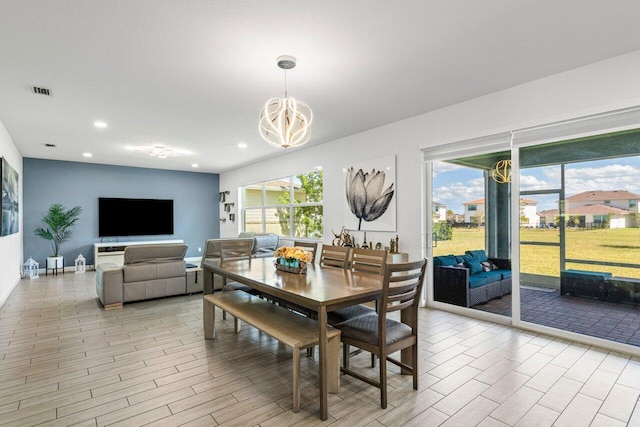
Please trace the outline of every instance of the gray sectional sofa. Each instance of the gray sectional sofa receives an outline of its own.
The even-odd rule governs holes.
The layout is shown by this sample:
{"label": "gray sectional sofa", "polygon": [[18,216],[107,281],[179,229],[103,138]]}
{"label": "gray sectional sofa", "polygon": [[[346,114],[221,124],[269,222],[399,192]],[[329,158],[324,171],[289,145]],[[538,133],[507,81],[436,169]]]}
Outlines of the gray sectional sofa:
{"label": "gray sectional sofa", "polygon": [[184,259],[187,248],[187,244],[160,244],[154,245],[127,246],[124,253],[124,265],[120,267],[112,263],[103,263],[96,266],[96,290],[101,303],[106,308],[120,308],[124,302],[144,300],[154,298],[198,292],[202,291],[202,285],[188,286],[187,281],[186,263]]}

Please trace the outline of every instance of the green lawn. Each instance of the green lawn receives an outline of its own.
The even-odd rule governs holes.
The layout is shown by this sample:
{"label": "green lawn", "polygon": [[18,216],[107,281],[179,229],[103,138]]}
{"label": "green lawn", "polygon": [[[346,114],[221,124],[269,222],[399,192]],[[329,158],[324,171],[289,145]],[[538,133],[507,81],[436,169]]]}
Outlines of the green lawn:
{"label": "green lawn", "polygon": [[[640,228],[589,230],[581,231],[574,229],[568,229],[566,236],[566,258],[589,260],[640,264]],[[521,272],[559,277],[559,247],[521,245],[520,249],[522,262]],[[439,241],[434,249],[434,255],[460,254],[470,249],[484,249],[484,228],[480,227],[476,229],[453,228],[453,239],[449,241]],[[640,278],[640,269],[568,263],[565,268],[571,268],[596,271],[608,271],[617,276]],[[559,242],[558,230],[550,229],[520,229],[521,240],[525,241],[546,242]]]}

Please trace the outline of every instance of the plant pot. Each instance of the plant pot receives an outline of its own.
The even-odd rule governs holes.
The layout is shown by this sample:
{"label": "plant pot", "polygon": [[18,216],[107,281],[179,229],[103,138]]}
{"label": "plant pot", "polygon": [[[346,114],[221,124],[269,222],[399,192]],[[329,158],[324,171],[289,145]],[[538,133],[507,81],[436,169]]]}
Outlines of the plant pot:
{"label": "plant pot", "polygon": [[64,260],[63,256],[48,256],[46,260],[46,268],[49,269],[56,269],[54,268],[62,269],[64,266]]}

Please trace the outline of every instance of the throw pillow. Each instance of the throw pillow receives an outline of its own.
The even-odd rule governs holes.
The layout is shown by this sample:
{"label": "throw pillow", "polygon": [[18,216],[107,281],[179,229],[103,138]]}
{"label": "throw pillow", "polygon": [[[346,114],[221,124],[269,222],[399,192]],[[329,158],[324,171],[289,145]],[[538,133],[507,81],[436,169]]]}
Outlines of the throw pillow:
{"label": "throw pillow", "polygon": [[488,259],[485,250],[467,250],[465,253],[469,255],[475,260],[477,260],[481,262],[483,261],[487,261]]}
{"label": "throw pillow", "polygon": [[482,266],[479,261],[475,260],[471,260],[469,261],[465,261],[464,264],[466,268],[469,268],[469,274],[472,275],[476,274],[483,271]]}
{"label": "throw pillow", "polygon": [[484,261],[482,262],[481,263],[482,269],[485,273],[486,272],[492,271],[492,264],[488,261]]}

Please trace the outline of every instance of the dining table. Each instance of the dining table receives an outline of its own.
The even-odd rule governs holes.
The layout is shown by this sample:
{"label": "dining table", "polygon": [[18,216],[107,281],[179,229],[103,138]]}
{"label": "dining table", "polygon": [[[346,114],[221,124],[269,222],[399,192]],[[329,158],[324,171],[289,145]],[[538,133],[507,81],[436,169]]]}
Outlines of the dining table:
{"label": "dining table", "polygon": [[328,372],[327,349],[327,313],[348,306],[376,300],[380,297],[382,289],[382,276],[356,272],[346,269],[331,267],[325,267],[315,264],[308,264],[305,274],[294,273],[276,270],[273,258],[253,258],[249,260],[230,260],[220,264],[208,266],[212,273],[223,276],[229,281],[234,281],[244,284],[276,299],[295,304],[317,312],[317,322],[319,341],[319,378],[320,420],[328,419]]}

